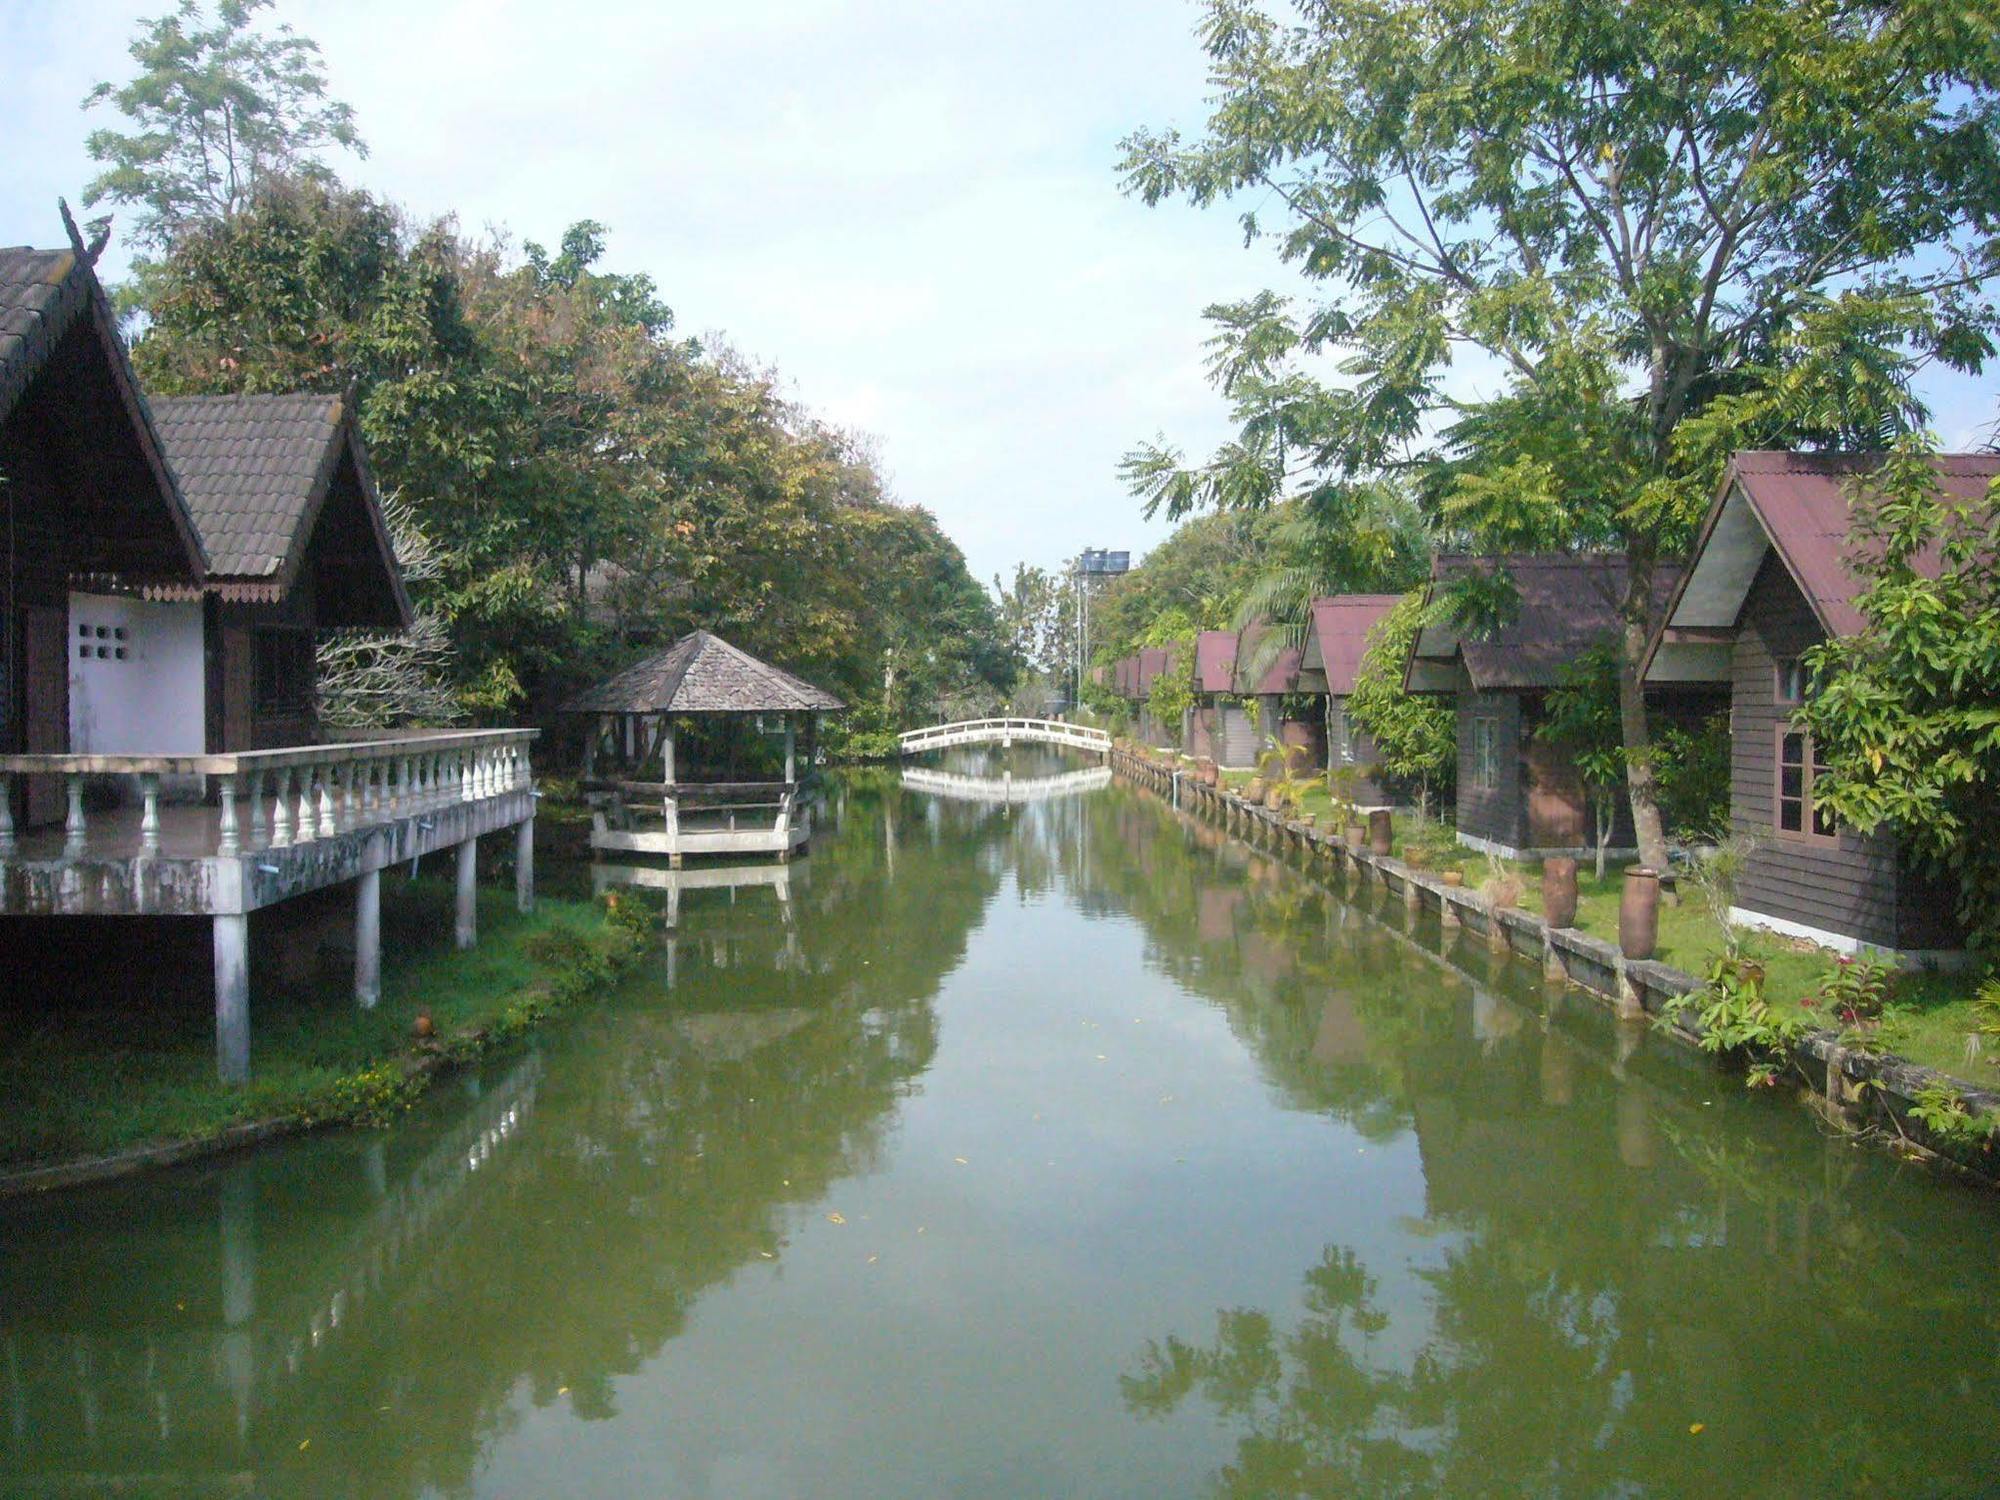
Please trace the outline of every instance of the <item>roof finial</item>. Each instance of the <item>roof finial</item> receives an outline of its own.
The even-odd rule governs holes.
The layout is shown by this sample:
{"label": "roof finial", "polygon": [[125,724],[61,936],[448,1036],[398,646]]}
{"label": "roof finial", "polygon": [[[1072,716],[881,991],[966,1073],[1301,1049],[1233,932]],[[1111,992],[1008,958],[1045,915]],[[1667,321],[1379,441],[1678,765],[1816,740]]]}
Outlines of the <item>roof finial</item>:
{"label": "roof finial", "polygon": [[84,263],[94,267],[110,239],[112,218],[108,214],[92,222],[93,238],[86,244],[81,231],[65,199],[58,197],[60,215],[73,250]]}

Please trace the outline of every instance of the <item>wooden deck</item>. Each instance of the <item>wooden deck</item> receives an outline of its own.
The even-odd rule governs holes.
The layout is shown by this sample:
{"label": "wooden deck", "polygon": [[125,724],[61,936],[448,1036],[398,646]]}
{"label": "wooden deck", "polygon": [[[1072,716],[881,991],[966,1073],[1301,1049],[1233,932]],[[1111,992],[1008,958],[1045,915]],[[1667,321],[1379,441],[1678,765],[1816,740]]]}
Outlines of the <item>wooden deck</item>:
{"label": "wooden deck", "polygon": [[[385,868],[452,850],[457,891],[454,937],[462,949],[476,941],[476,842],[487,833],[515,830],[517,899],[524,911],[532,904],[535,796],[528,752],[535,730],[495,730],[412,735],[363,742],[211,756],[0,755],[0,918],[205,917],[213,926],[218,1072],[227,1081],[242,1081],[249,1071],[249,913],[335,884],[352,884],[355,894],[355,997],[371,1007],[380,995],[380,874]],[[14,782],[20,777],[57,779],[68,810],[61,826],[17,829],[10,812]],[[184,788],[194,801],[169,801],[171,788]]]}

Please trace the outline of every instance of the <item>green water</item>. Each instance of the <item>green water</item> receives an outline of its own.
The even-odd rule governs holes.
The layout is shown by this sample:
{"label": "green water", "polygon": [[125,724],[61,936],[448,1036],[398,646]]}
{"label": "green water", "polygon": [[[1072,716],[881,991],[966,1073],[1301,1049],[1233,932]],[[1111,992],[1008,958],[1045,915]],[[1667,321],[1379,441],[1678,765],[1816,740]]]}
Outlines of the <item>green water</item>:
{"label": "green water", "polygon": [[[1366,905],[1122,786],[1011,806],[940,797],[877,772],[845,779],[781,901],[770,886],[685,893],[676,936],[636,982],[524,1054],[448,1086],[391,1131],[343,1133],[108,1189],[0,1205],[0,1494],[659,1497],[1976,1494],[2000,1488],[1995,1206],[1821,1132],[1802,1111],[1744,1090],[1518,963]],[[1016,751],[1014,786],[1073,765]],[[997,774],[998,755],[954,760],[957,772]]]}

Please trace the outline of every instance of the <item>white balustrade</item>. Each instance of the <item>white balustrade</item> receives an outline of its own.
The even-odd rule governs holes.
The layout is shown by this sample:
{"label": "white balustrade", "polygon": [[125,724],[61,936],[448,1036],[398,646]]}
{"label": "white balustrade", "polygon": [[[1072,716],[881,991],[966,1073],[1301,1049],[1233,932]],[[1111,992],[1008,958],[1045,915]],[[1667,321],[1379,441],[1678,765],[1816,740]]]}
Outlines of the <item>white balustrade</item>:
{"label": "white balustrade", "polygon": [[[139,812],[137,849],[142,855],[225,856],[308,844],[359,828],[532,790],[531,729],[461,731],[221,755],[0,755],[0,857],[17,857],[26,835],[15,826],[11,798],[17,777],[60,776],[64,797],[62,857],[74,860],[87,854],[92,834],[85,782],[122,779],[134,785]],[[163,804],[163,781],[213,777],[218,803],[211,842],[190,845]],[[132,824],[128,819],[112,847],[130,852]]]}

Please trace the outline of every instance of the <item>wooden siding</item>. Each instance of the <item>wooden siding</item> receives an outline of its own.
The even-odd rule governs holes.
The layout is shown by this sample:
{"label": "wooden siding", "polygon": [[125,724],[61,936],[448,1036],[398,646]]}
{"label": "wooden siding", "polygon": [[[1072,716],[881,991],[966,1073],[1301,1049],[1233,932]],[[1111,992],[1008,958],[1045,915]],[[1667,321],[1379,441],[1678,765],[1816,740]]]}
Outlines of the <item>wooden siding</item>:
{"label": "wooden siding", "polygon": [[1801,655],[1824,637],[1809,605],[1774,554],[1766,558],[1746,599],[1732,653],[1732,831],[1757,841],[1738,885],[1737,903],[1743,909],[1890,948],[1953,946],[1956,940],[1934,897],[1914,899],[1900,919],[1899,885],[1918,897],[1919,892],[1901,876],[1894,843],[1879,835],[1864,838],[1843,829],[1832,842],[1780,835],[1775,826],[1775,755],[1777,728],[1789,713],[1775,701],[1775,663]]}
{"label": "wooden siding", "polygon": [[1222,704],[1218,763],[1231,768],[1247,768],[1255,765],[1259,747],[1259,736],[1246,711],[1236,702]]}
{"label": "wooden siding", "polygon": [[1393,800],[1385,790],[1377,766],[1379,752],[1372,738],[1357,728],[1348,717],[1346,696],[1335,696],[1327,700],[1326,763],[1329,774],[1337,774],[1345,768],[1352,771],[1351,779],[1346,779],[1345,795],[1361,805],[1379,805]]}
{"label": "wooden siding", "polygon": [[[1521,847],[1524,841],[1525,821],[1521,748],[1521,699],[1516,693],[1478,693],[1463,685],[1457,695],[1457,825],[1459,832],[1509,847]],[[1495,720],[1494,755],[1498,773],[1495,786],[1489,788],[1478,785],[1476,720],[1486,717]]]}

